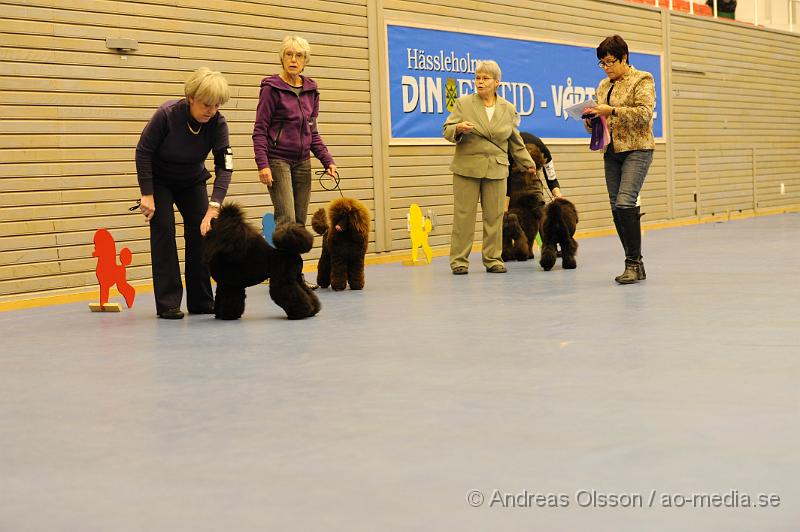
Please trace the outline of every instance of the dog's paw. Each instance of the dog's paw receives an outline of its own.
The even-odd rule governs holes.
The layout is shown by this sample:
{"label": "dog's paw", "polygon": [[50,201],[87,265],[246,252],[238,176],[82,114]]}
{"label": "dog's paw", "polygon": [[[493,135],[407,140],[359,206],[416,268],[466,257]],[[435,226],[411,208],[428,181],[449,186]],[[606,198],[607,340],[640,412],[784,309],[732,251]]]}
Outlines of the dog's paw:
{"label": "dog's paw", "polygon": [[554,265],[556,261],[556,257],[554,252],[543,252],[540,259],[539,263],[542,268],[546,271],[550,271]]}
{"label": "dog's paw", "polygon": [[235,320],[240,319],[241,315],[216,313],[218,314],[215,314],[215,319],[222,320]]}

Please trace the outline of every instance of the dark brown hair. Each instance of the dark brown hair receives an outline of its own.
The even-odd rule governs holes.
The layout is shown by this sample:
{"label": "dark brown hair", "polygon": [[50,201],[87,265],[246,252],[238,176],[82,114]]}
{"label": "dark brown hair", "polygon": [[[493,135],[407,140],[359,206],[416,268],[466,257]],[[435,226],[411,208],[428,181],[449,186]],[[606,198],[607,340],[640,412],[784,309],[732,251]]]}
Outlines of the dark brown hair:
{"label": "dark brown hair", "polygon": [[597,58],[600,60],[604,59],[607,55],[611,55],[620,61],[622,61],[625,56],[628,56],[628,45],[620,35],[613,35],[603,40],[597,48]]}

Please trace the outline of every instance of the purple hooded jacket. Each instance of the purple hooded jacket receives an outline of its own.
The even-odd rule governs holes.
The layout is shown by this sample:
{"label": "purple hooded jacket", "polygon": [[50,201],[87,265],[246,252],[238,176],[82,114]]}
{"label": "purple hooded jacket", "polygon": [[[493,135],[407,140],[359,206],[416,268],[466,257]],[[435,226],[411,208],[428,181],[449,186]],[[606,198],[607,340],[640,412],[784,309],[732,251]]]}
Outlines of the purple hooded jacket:
{"label": "purple hooded jacket", "polygon": [[300,161],[309,158],[310,151],[326,168],[335,163],[317,129],[317,119],[319,112],[319,95],[316,82],[307,77],[301,76],[304,85],[298,96],[291,87],[276,74],[263,79],[252,137],[258,170],[269,167],[269,159],[273,157],[289,161]]}

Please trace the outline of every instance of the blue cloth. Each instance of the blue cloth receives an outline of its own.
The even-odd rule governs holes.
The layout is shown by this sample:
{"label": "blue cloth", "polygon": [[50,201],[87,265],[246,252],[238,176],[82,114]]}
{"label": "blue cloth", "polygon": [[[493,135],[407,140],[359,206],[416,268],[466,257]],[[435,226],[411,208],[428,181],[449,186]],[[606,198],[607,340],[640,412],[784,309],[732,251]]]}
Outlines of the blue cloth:
{"label": "blue cloth", "polygon": [[270,245],[274,247],[272,240],[272,235],[276,227],[275,220],[273,213],[266,213],[262,219],[262,229],[264,236],[266,240]]}

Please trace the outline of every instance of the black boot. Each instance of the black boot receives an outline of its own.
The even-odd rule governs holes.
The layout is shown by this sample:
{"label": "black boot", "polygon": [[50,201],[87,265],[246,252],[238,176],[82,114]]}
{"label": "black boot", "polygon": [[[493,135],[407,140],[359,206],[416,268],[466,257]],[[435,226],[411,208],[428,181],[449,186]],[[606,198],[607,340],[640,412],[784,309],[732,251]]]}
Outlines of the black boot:
{"label": "black boot", "polygon": [[[618,232],[621,228],[621,234],[626,256],[626,263],[625,272],[614,280],[621,284],[629,284],[637,281],[647,279],[642,260],[641,249],[641,238],[640,207],[624,209],[616,209],[617,218],[619,219],[619,223]],[[635,273],[635,278],[632,278],[631,270]]]}
{"label": "black boot", "polygon": [[616,230],[626,255],[627,257],[627,252],[624,235],[624,232],[620,215],[618,209],[612,207],[611,212],[612,212],[612,216]]}

